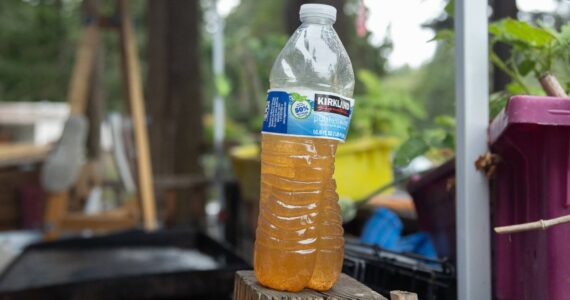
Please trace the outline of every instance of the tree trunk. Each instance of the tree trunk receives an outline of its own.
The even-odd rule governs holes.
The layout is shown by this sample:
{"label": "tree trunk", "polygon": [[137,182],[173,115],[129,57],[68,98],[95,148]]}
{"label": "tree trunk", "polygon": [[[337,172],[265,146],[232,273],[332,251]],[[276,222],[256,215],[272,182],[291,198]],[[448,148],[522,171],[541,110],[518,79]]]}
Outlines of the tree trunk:
{"label": "tree trunk", "polygon": [[[517,20],[518,7],[517,9],[516,0],[494,0],[492,4],[493,8],[493,20],[498,20],[509,17]],[[495,92],[499,91],[503,91],[505,88],[511,81],[510,77],[505,73],[495,66],[494,65],[493,72],[493,83],[492,90]],[[511,50],[509,46],[505,44],[501,43],[497,43],[494,47],[495,53],[503,60],[507,59],[510,55]]]}
{"label": "tree trunk", "polygon": [[[174,0],[148,0],[148,50],[149,60],[147,83],[147,105],[150,118],[150,137],[154,172],[158,177],[177,175],[201,175],[202,171],[198,160],[201,153],[202,141],[202,100],[200,58],[200,30],[201,14],[200,1]],[[178,205],[181,212],[185,208],[192,207],[191,217],[185,216],[187,220],[202,217],[204,199],[192,199],[188,190],[178,194]],[[200,205],[187,202],[200,202]]]}

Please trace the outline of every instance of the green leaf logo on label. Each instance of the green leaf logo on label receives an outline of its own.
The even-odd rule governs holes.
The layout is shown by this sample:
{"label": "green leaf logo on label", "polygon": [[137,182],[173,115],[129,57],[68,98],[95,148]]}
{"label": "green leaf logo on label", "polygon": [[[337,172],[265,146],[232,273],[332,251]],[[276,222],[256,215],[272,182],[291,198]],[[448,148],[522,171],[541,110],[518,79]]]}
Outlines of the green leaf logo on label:
{"label": "green leaf logo on label", "polygon": [[310,102],[307,100],[307,96],[303,96],[297,93],[290,93],[290,99],[293,101],[290,106],[290,111],[292,116],[297,119],[305,119],[309,117],[312,111],[312,107]]}

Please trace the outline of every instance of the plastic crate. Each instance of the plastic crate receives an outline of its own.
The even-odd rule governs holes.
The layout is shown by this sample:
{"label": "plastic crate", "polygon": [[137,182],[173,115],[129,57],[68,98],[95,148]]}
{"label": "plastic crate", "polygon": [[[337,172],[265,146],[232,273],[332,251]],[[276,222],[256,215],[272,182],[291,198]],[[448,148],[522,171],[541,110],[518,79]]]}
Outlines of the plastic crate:
{"label": "plastic crate", "polygon": [[345,255],[343,267],[343,272],[358,280],[378,292],[388,297],[391,290],[404,290],[413,292],[418,294],[419,299],[426,300],[447,300],[456,299],[456,283],[455,272],[451,263],[446,260],[435,260],[412,254],[401,254],[385,250],[375,246],[366,245],[348,240],[345,244]]}
{"label": "plastic crate", "polygon": [[[494,189],[495,205],[495,226],[510,225],[552,218],[570,214],[570,99],[547,97],[518,96],[511,99],[506,109],[492,123],[490,129],[491,146],[492,152],[498,154],[501,160],[497,167]],[[521,299],[543,299],[556,300],[569,299],[570,285],[570,225],[565,224],[542,230],[494,236],[494,266],[495,298],[500,300]]]}
{"label": "plastic crate", "polygon": [[23,253],[14,260],[0,276],[0,299],[192,299],[231,299],[234,278],[236,270],[251,269],[249,265],[226,245],[202,233],[186,230],[158,231],[151,233],[134,230],[110,235],[90,238],[71,238],[48,242],[42,242],[28,246]]}

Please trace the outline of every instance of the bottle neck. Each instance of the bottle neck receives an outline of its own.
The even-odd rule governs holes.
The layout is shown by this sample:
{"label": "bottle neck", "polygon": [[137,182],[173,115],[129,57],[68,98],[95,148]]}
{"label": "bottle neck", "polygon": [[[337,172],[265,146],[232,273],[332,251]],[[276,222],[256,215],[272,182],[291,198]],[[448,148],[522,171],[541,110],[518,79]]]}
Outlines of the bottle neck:
{"label": "bottle neck", "polygon": [[326,25],[331,26],[335,23],[334,22],[332,19],[328,18],[313,16],[309,17],[305,17],[301,20],[302,24],[311,25],[315,24],[318,25]]}

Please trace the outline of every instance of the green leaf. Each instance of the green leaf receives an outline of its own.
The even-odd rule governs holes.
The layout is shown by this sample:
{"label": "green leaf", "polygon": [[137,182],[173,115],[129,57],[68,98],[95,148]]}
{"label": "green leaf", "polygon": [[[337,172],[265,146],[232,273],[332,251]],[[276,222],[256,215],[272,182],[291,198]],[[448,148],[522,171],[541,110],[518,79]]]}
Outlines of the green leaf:
{"label": "green leaf", "polygon": [[509,98],[509,94],[502,92],[500,93],[496,93],[491,95],[491,99],[489,103],[490,117],[492,119],[493,119],[505,108],[507,103],[508,103]]}
{"label": "green leaf", "polygon": [[558,40],[561,45],[566,45],[566,46],[570,45],[570,23],[568,24],[566,24],[561,27],[560,32],[557,37]]}
{"label": "green leaf", "polygon": [[297,93],[291,93],[290,95],[294,102],[295,101],[303,101],[307,99],[307,96],[303,96]]}
{"label": "green leaf", "polygon": [[536,64],[535,60],[525,59],[517,66],[519,73],[523,76],[525,76],[529,74],[535,68]]}
{"label": "green leaf", "polygon": [[428,145],[422,138],[416,137],[412,137],[402,144],[396,152],[394,160],[394,164],[399,167],[404,167],[407,165],[415,158],[426,153],[429,149]]}
{"label": "green leaf", "polygon": [[455,119],[453,116],[445,115],[440,115],[435,117],[434,121],[437,125],[451,129],[454,129],[456,125]]}
{"label": "green leaf", "polygon": [[218,95],[222,96],[223,97],[227,97],[231,91],[231,87],[230,83],[227,78],[223,75],[217,75],[215,79],[215,87]]}
{"label": "green leaf", "polygon": [[449,1],[444,8],[447,15],[453,17],[455,12],[455,1],[453,0],[449,0]]}
{"label": "green leaf", "polygon": [[453,133],[447,133],[444,139],[441,144],[442,148],[456,149],[455,148],[455,134]]}
{"label": "green leaf", "polygon": [[517,95],[526,94],[527,92],[527,91],[524,87],[519,84],[515,82],[511,82],[506,86],[506,90],[509,94],[513,95]]}
{"label": "green leaf", "polygon": [[523,21],[519,21],[511,19],[503,19],[503,20],[493,23],[489,27],[489,32],[494,36],[497,41],[503,42],[515,45],[528,46],[534,48],[544,48],[550,45],[557,38],[550,32],[538,27],[533,26]]}
{"label": "green leaf", "polygon": [[430,129],[426,129],[422,134],[423,140],[432,148],[440,148],[442,147],[442,143],[445,138],[447,134],[447,133],[444,129],[440,128],[432,128]]}
{"label": "green leaf", "polygon": [[455,35],[453,30],[449,29],[441,29],[443,30],[438,30],[433,38],[428,41],[428,42],[437,41],[442,41],[450,45],[454,43],[454,41]]}

